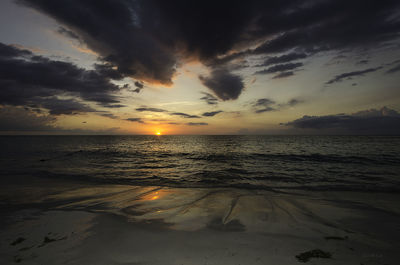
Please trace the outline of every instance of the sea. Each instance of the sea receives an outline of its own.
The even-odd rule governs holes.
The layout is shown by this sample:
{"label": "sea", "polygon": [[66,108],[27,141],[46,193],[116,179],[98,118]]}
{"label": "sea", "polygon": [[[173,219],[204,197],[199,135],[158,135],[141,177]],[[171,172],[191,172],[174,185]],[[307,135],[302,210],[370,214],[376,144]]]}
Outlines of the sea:
{"label": "sea", "polygon": [[277,190],[352,191],[381,192],[395,193],[400,191],[400,136],[248,136],[230,135],[206,136],[188,136],[156,135],[134,136],[0,136],[0,181],[6,183],[17,179],[25,186],[24,177],[49,178],[53,180],[81,181],[94,184],[118,184],[140,186],[155,186],[185,188],[219,188],[224,187],[244,189]]}

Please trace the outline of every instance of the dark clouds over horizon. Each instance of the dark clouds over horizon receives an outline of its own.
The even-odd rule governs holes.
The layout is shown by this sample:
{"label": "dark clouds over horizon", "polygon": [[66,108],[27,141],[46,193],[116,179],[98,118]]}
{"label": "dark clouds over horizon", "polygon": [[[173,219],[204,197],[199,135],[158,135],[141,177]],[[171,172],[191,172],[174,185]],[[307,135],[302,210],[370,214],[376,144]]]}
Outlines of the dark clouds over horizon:
{"label": "dark clouds over horizon", "polygon": [[320,116],[303,116],[303,117],[287,123],[282,124],[282,125],[298,129],[302,130],[308,130],[308,132],[315,131],[334,134],[360,134],[358,135],[369,134],[396,135],[400,135],[400,115],[397,111],[384,107],[378,110],[374,109],[361,111],[351,114],[340,114]]}
{"label": "dark clouds over horizon", "polygon": [[[122,107],[119,100],[114,94],[120,90],[120,87],[110,82],[109,73],[104,73],[104,68],[92,70],[88,70],[79,67],[69,62],[57,61],[36,55],[30,51],[18,48],[0,43],[0,105],[22,106],[31,108],[38,111],[42,108],[48,110],[50,114],[60,115],[61,114],[73,114],[85,112],[94,112],[95,110],[84,103],[80,102],[82,100],[94,102],[104,107]],[[73,97],[73,99],[60,98],[66,96]]]}
{"label": "dark clouds over horizon", "polygon": [[[292,70],[302,65],[304,60],[317,53],[333,51],[376,49],[398,39],[400,22],[398,16],[400,2],[393,0],[346,1],[342,0],[277,1],[193,1],[173,0],[169,1],[157,0],[128,1],[124,0],[78,0],[17,0],[18,3],[29,6],[54,18],[62,25],[62,33],[83,43],[100,55],[99,59],[115,68],[120,77],[132,77],[140,81],[152,82],[170,85],[177,67],[182,59],[195,57],[210,69],[211,75],[201,77],[203,84],[222,100],[236,100],[245,87],[241,76],[233,73],[235,67],[231,67],[235,60],[246,55],[266,55],[270,57],[263,64],[269,67],[268,73],[277,73],[274,78],[290,77],[295,74]],[[281,63],[287,64],[279,70],[277,65]]]}

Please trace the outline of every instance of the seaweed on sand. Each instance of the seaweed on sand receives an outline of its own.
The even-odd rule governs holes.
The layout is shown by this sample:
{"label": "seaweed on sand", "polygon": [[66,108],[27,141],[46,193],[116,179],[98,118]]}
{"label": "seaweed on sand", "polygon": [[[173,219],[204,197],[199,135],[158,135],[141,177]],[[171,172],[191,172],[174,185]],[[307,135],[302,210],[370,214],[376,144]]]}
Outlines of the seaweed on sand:
{"label": "seaweed on sand", "polygon": [[301,253],[298,255],[296,255],[297,260],[301,262],[307,262],[312,258],[331,258],[331,253],[323,251],[319,249],[315,249],[313,250]]}

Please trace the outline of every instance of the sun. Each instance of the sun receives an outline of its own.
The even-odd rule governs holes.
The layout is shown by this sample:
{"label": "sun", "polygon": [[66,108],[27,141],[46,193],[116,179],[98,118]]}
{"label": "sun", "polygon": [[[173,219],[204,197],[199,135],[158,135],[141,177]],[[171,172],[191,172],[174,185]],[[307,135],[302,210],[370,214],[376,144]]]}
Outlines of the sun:
{"label": "sun", "polygon": [[156,134],[157,135],[161,135],[161,132],[160,131],[156,131],[155,135]]}

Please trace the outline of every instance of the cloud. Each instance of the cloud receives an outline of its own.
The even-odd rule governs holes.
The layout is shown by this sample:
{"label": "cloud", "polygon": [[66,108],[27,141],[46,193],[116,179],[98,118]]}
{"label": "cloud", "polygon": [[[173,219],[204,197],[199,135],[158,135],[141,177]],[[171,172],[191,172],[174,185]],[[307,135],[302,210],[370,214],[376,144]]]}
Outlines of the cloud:
{"label": "cloud", "polygon": [[[361,2],[356,1],[351,3],[339,0],[337,1],[332,0],[330,1],[308,1],[300,8],[285,17],[282,13],[275,9],[276,15],[264,19],[264,23],[265,27],[259,27],[260,34],[268,32],[280,33],[274,38],[257,47],[255,53],[283,52],[297,47],[299,49],[306,51],[314,52],[364,47],[369,48],[375,45],[374,49],[384,44],[385,41],[398,38],[397,33],[399,25],[399,21],[395,19],[390,19],[398,12],[399,4],[394,1],[387,1],[383,2],[373,1],[368,1],[368,4],[360,8]],[[268,23],[273,23],[277,23],[272,27],[267,27]],[[296,1],[291,2],[295,5]],[[287,7],[292,4],[286,4]]]}
{"label": "cloud", "polygon": [[75,101],[77,100],[69,99],[59,99],[55,97],[50,97],[44,99],[40,101],[40,107],[44,108],[48,110],[49,110],[49,114],[56,115],[62,115],[60,114],[68,115],[72,115],[82,113],[92,112],[96,112],[96,110],[85,104]]}
{"label": "cloud", "polygon": [[263,64],[262,64],[256,66],[268,66],[274,64],[278,64],[285,63],[296,60],[303,59],[307,57],[307,54],[303,53],[298,53],[292,52],[294,53],[285,54],[285,55],[269,57],[269,58],[265,60]]}
{"label": "cloud", "polygon": [[364,65],[369,63],[369,60],[365,59],[361,60],[355,63],[358,65]]}
{"label": "cloud", "polygon": [[295,69],[299,67],[303,66],[303,63],[288,63],[286,64],[281,64],[275,65],[266,69],[259,71],[255,72],[255,74],[270,74],[280,72],[284,72],[286,71]]}
{"label": "cloud", "polygon": [[297,99],[292,99],[286,104],[290,106],[294,106],[304,102],[303,100]]}
{"label": "cloud", "polygon": [[100,59],[116,67],[121,75],[133,77],[140,80],[146,80],[152,82],[157,82],[168,85],[172,83],[171,79],[175,72],[176,59],[169,51],[169,49],[156,40],[154,35],[149,32],[148,29],[142,28],[147,24],[142,24],[145,14],[139,14],[139,4],[133,1],[115,0],[101,1],[101,3],[94,1],[80,1],[76,0],[68,1],[64,0],[58,1],[56,5],[52,1],[42,0],[37,1],[29,0],[20,0],[19,2],[36,9],[49,15],[58,21],[67,30],[72,32],[76,35],[91,49],[100,55]]}
{"label": "cloud", "polygon": [[252,105],[254,109],[255,113],[261,113],[273,111],[278,111],[282,109],[287,107],[291,107],[295,106],[304,102],[303,100],[294,98],[290,100],[286,103],[279,103],[279,104],[275,101],[271,99],[267,98],[261,98],[254,102]]}
{"label": "cloud", "polygon": [[208,123],[202,122],[197,123],[189,122],[190,123],[185,123],[186,125],[193,126],[204,126],[208,125]]}
{"label": "cloud", "polygon": [[[177,66],[189,59],[197,59],[211,69],[211,76],[201,78],[204,85],[209,88],[222,100],[233,100],[238,98],[244,87],[241,77],[230,73],[238,64],[228,65],[232,62],[242,60],[247,56],[271,56],[265,62],[266,66],[289,62],[319,53],[331,51],[339,52],[344,51],[376,50],[384,46],[395,46],[400,25],[398,15],[400,2],[395,0],[381,1],[312,0],[300,1],[261,1],[255,0],[226,2],[220,1],[144,0],[129,1],[121,0],[83,1],[79,0],[18,0],[18,2],[49,15],[61,24],[63,33],[73,38],[77,37],[89,48],[97,53],[100,61],[105,62],[122,77],[131,77],[137,80],[171,85]],[[289,77],[293,72],[282,68],[274,78]]]}
{"label": "cloud", "polygon": [[206,112],[202,114],[202,116],[207,117],[212,117],[224,111],[215,111],[213,112]]}
{"label": "cloud", "polygon": [[231,73],[225,69],[218,68],[211,72],[210,76],[206,77],[202,76],[199,77],[202,83],[207,87],[213,91],[217,97],[224,101],[229,100],[237,99],[241,93],[244,88],[244,84],[241,77],[237,75]]}
{"label": "cloud", "polygon": [[262,99],[258,99],[252,106],[256,108],[255,112],[258,113],[262,113],[277,110],[271,106],[276,105],[276,102],[270,99],[266,98],[260,98]]}
{"label": "cloud", "polygon": [[144,121],[140,118],[129,118],[125,119],[126,121],[135,122],[141,123],[144,124]]}
{"label": "cloud", "polygon": [[274,76],[273,79],[277,79],[284,78],[291,76],[295,75],[294,74],[294,72],[290,71],[286,71],[288,72],[282,72]]}
{"label": "cloud", "polygon": [[395,73],[399,71],[400,71],[400,64],[386,71],[387,74],[390,74]]}
{"label": "cloud", "polygon": [[104,113],[102,114],[99,115],[105,117],[112,119],[119,119],[119,117],[111,113]]}
{"label": "cloud", "polygon": [[59,129],[54,124],[55,118],[48,115],[37,115],[28,110],[22,108],[16,107],[0,107],[0,131],[53,131]]}
{"label": "cloud", "polygon": [[[46,114],[41,114],[39,115],[31,110],[20,107],[10,106],[0,107],[0,134],[19,134],[17,133],[26,134],[63,134],[61,135],[70,134],[78,134],[76,135],[89,134],[89,135],[98,134],[105,135],[118,133],[119,128],[110,128],[102,130],[74,129],[66,129],[59,127],[56,123],[56,119],[54,116]],[[81,123],[87,123],[85,121]]]}
{"label": "cloud", "polygon": [[48,109],[51,114],[75,114],[78,112],[91,112],[95,110],[76,99],[61,99],[58,97],[72,97],[94,102],[106,107],[120,107],[124,105],[118,105],[119,99],[113,94],[119,91],[120,87],[111,82],[109,76],[105,76],[102,71],[96,70],[86,70],[68,62],[56,61],[40,56],[36,55],[30,51],[21,49],[0,43],[0,104],[18,106],[33,106],[40,108]]}
{"label": "cloud", "polygon": [[210,93],[202,92],[205,96],[201,97],[200,99],[205,101],[206,103],[210,105],[214,105],[218,104],[218,99],[211,94]]}
{"label": "cloud", "polygon": [[136,111],[143,112],[168,112],[167,110],[156,108],[142,107],[140,108],[136,108]]}
{"label": "cloud", "polygon": [[298,129],[305,129],[318,130],[326,132],[337,133],[360,134],[400,134],[400,115],[397,111],[384,107],[379,110],[374,109],[362,111],[351,114],[341,114],[321,116],[304,116],[301,118],[287,123],[281,124]]}
{"label": "cloud", "polygon": [[120,104],[113,104],[106,103],[102,104],[103,107],[110,108],[119,108],[126,107],[126,105]]}
{"label": "cloud", "polygon": [[181,112],[171,112],[167,110],[158,108],[146,107],[139,107],[141,108],[136,108],[136,111],[143,112],[153,112],[168,113],[169,115],[176,116],[180,116],[184,118],[201,118],[200,116],[194,115],[189,114]]}
{"label": "cloud", "polygon": [[144,83],[139,81],[135,81],[135,84],[134,82],[136,89],[133,90],[133,92],[139,93],[144,87]]}
{"label": "cloud", "polygon": [[358,76],[362,76],[367,73],[374,72],[379,70],[383,67],[378,67],[374,68],[369,68],[364,70],[349,72],[338,75],[337,75],[332,79],[326,82],[326,84],[331,84],[342,81],[344,79],[350,79],[353,77]]}
{"label": "cloud", "polygon": [[61,26],[60,26],[57,31],[59,33],[69,38],[74,39],[80,42],[82,42],[82,41],[78,35],[71,31]]}
{"label": "cloud", "polygon": [[196,115],[192,115],[180,112],[174,112],[169,114],[175,116],[180,116],[184,118],[201,118],[201,117]]}

